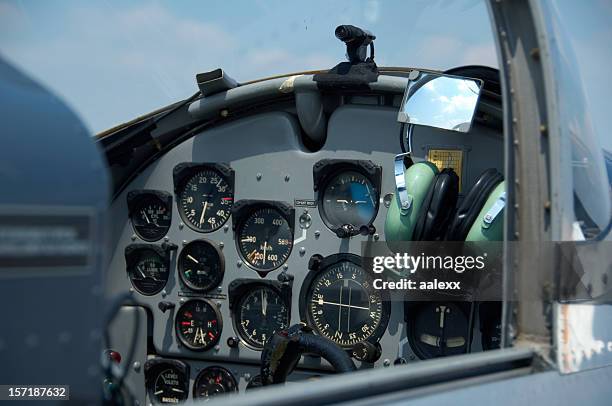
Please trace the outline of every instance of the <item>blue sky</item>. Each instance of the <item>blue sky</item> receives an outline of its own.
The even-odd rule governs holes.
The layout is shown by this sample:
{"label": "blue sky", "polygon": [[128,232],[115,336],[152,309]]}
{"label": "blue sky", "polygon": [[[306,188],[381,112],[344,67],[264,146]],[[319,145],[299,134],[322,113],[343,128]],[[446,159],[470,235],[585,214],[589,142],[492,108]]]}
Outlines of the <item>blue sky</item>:
{"label": "blue sky", "polygon": [[369,29],[376,34],[376,59],[380,66],[412,66],[444,69],[467,64],[498,66],[485,4],[479,0],[403,0],[287,1],[158,1],[114,0],[90,1],[63,0],[49,1],[0,0],[0,55],[32,75],[67,101],[81,116],[93,132],[98,132],[193,94],[196,90],[195,73],[221,67],[239,81],[302,70],[330,68],[343,59],[345,46],[332,35],[338,24],[353,24]]}

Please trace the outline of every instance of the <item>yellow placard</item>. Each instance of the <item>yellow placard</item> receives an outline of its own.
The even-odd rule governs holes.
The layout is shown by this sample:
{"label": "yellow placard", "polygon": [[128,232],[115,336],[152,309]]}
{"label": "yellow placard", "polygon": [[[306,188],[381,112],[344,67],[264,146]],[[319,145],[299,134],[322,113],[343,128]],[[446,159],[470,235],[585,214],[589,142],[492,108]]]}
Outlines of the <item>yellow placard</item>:
{"label": "yellow placard", "polygon": [[427,160],[431,162],[436,165],[439,170],[446,168],[451,168],[455,171],[459,178],[459,191],[461,191],[462,185],[462,166],[463,152],[462,150],[442,149],[429,149],[427,157]]}

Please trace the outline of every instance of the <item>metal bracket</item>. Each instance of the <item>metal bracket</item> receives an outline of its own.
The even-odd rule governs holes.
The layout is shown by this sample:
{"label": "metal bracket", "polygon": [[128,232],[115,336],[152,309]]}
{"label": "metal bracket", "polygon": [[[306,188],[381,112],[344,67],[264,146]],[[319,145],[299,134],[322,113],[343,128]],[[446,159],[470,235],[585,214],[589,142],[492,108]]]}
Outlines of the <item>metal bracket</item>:
{"label": "metal bracket", "polygon": [[505,207],[506,203],[506,192],[503,192],[498,198],[493,205],[487,212],[483,218],[483,223],[482,227],[487,230]]}
{"label": "metal bracket", "polygon": [[394,162],[394,166],[396,190],[396,196],[401,210],[404,211],[410,209],[412,202],[412,196],[409,195],[406,186],[404,173],[406,169],[404,163],[406,158],[410,158],[412,151],[412,137],[414,125],[408,123],[406,137],[407,145],[407,152],[395,156]]}

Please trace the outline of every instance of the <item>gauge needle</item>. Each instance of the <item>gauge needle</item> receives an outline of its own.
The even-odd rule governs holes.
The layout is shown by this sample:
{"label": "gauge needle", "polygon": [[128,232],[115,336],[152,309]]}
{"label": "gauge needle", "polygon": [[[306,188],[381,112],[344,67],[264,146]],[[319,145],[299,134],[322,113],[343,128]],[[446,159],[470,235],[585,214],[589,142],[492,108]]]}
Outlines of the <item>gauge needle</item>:
{"label": "gauge needle", "polygon": [[337,203],[343,203],[347,204],[349,203],[348,200],[341,199],[337,199]]}
{"label": "gauge needle", "polygon": [[184,393],[184,391],[180,389],[172,387],[171,390],[175,392],[182,393]]}
{"label": "gauge needle", "polygon": [[141,212],[143,215],[148,224],[150,224],[151,223],[145,211],[143,210],[141,210]]}
{"label": "gauge needle", "polygon": [[366,310],[371,310],[367,307],[358,306],[354,305],[351,305],[339,303],[324,301],[321,299],[320,298],[317,302],[317,304],[321,305],[325,304],[338,306],[352,308]]}
{"label": "gauge needle", "polygon": [[161,390],[159,390],[155,392],[154,391],[154,395],[158,395],[163,393],[165,391]]}
{"label": "gauge needle", "polygon": [[135,268],[137,269],[144,279],[145,277],[146,279],[146,275],[145,274],[140,267]]}
{"label": "gauge needle", "polygon": [[265,265],[266,261],[266,255],[267,245],[267,241],[264,242],[263,251],[263,265]]}
{"label": "gauge needle", "polygon": [[370,190],[369,186],[366,183],[366,189],[369,197],[373,206],[375,206],[374,199]]}
{"label": "gauge needle", "polygon": [[187,257],[189,259],[198,264],[199,264],[199,261],[195,259],[195,258],[188,254]]}
{"label": "gauge needle", "polygon": [[267,308],[267,295],[265,291],[266,290],[262,290],[262,312],[263,316],[266,316]]}
{"label": "gauge needle", "polygon": [[199,223],[200,225],[201,226],[203,222],[204,222],[206,209],[207,209],[208,201],[206,201],[203,206]]}

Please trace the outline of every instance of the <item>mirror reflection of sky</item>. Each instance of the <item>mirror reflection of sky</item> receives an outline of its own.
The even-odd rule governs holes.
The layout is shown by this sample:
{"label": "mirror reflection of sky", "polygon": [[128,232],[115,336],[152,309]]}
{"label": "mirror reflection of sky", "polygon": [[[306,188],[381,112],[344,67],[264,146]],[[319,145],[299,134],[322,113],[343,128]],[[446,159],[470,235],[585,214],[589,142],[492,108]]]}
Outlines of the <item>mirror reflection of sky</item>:
{"label": "mirror reflection of sky", "polygon": [[[475,81],[441,76],[433,78],[429,75],[424,74],[417,82],[412,82],[412,86],[419,87],[412,95],[404,107],[404,111],[408,117],[410,123],[466,132],[468,131],[476,105],[478,99],[479,87]],[[428,81],[420,87],[419,81]]]}

